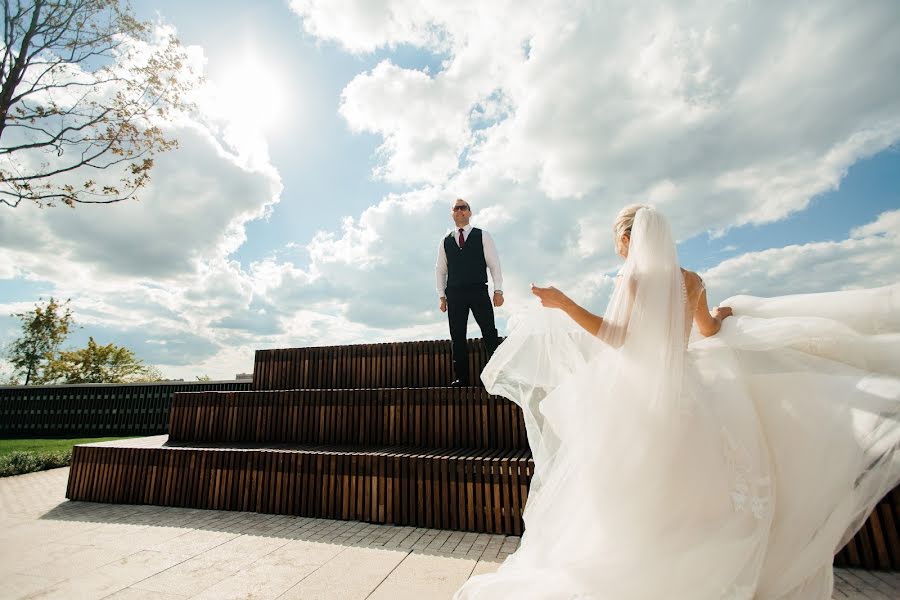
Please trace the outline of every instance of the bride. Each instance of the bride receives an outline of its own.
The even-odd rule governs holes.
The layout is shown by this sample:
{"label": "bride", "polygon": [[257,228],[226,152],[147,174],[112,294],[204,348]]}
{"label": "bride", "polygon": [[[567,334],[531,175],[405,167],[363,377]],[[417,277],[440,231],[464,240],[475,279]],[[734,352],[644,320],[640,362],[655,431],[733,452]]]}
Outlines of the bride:
{"label": "bride", "polygon": [[510,321],[510,334],[481,374],[488,390],[521,405],[536,467],[524,516],[526,531],[517,550],[493,573],[471,578],[456,594],[455,598],[629,599],[732,599],[799,600],[832,598],[832,556],[860,527],[876,502],[900,480],[900,286],[768,299],[738,296],[710,313],[703,281],[697,274],[680,268],[668,222],[653,207],[638,205],[623,208],[615,224],[617,250],[626,259],[604,317],[591,314],[555,288],[531,288],[546,309],[538,307]]}

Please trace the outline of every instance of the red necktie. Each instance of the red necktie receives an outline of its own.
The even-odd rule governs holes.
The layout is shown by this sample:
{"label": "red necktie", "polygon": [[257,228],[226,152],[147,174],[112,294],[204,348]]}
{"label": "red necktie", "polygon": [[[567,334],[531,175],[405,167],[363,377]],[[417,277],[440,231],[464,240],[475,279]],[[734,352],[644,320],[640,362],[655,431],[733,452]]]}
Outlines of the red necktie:
{"label": "red necktie", "polygon": [[463,233],[464,233],[464,229],[460,228],[459,231],[459,237],[458,241],[460,249],[464,248],[465,239]]}

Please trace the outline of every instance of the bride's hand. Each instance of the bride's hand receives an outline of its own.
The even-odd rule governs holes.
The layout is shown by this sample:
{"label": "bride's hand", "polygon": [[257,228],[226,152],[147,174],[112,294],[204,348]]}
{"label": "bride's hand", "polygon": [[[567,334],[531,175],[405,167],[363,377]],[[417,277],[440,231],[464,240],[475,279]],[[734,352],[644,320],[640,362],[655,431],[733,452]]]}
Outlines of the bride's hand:
{"label": "bride's hand", "polygon": [[730,316],[733,316],[733,311],[731,307],[723,306],[715,307],[712,312],[713,317],[721,322],[721,321]]}
{"label": "bride's hand", "polygon": [[562,292],[553,286],[544,288],[536,286],[532,282],[531,289],[532,293],[540,299],[542,306],[549,308],[564,308],[572,303],[571,299]]}

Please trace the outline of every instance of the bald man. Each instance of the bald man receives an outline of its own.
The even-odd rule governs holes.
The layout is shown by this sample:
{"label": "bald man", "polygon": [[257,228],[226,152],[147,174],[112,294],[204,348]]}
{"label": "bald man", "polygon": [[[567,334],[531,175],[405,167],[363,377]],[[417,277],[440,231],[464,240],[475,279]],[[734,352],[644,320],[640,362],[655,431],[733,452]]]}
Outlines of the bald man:
{"label": "bald man", "polygon": [[[456,227],[440,243],[436,265],[436,277],[437,291],[440,298],[440,310],[447,313],[452,344],[455,378],[450,386],[459,387],[471,385],[467,354],[466,335],[469,311],[471,311],[481,331],[489,358],[499,344],[493,309],[503,305],[502,277],[499,259],[493,240],[487,232],[470,226],[471,206],[464,199],[456,199],[450,213]],[[488,294],[488,269],[494,286],[493,299]]]}

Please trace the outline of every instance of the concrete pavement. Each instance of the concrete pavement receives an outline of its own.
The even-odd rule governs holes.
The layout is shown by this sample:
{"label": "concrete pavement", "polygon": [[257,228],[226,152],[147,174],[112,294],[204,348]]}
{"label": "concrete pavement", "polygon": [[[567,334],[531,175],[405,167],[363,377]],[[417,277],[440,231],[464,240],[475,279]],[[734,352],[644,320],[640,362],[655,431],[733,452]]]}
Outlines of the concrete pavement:
{"label": "concrete pavement", "polygon": [[[448,598],[472,574],[492,571],[518,545],[517,537],[435,530],[285,516],[161,507],[68,502],[64,497],[68,468],[0,479],[0,599],[33,598],[160,600],[209,599],[436,599]],[[837,570],[836,599],[869,600],[895,600],[900,597],[900,574]]]}

